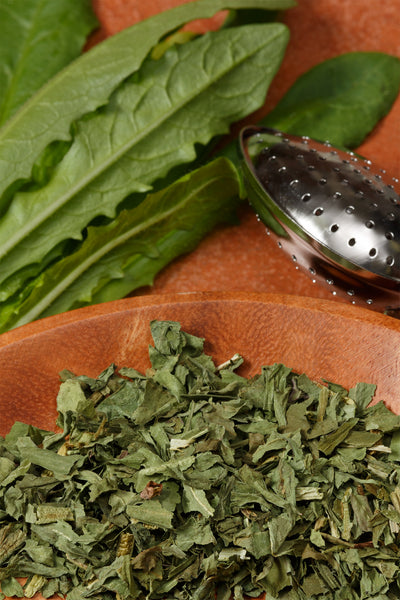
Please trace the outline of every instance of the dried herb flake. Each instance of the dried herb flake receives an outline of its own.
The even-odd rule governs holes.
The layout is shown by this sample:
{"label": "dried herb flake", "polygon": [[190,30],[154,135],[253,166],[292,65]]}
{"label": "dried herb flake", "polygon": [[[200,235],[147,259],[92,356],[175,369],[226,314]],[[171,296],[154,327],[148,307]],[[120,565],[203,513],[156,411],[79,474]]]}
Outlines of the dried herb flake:
{"label": "dried herb flake", "polygon": [[[3,595],[29,597],[39,591],[46,597],[56,594],[71,600],[219,599],[257,597],[265,593],[267,599],[394,600],[400,596],[400,419],[381,404],[369,407],[375,386],[360,384],[348,392],[338,384],[314,382],[280,364],[263,367],[260,374],[248,380],[234,371],[243,361],[238,355],[218,368],[203,351],[203,340],[183,332],[177,322],[151,322],[154,346],[149,349],[152,367],[146,374],[112,365],[95,379],[63,371],[58,401],[60,435],[17,422],[0,444],[0,579]],[[28,577],[22,588],[18,577]]]}

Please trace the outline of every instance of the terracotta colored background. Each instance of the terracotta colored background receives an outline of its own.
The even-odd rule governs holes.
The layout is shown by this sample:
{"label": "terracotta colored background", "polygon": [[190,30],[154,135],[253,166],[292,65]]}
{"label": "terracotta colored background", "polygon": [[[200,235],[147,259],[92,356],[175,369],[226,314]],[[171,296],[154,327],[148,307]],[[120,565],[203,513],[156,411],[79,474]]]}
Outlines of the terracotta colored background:
{"label": "terracotta colored background", "polygon": [[[256,219],[251,209],[245,206],[241,213],[241,226],[220,226],[204,240],[194,252],[173,262],[159,274],[153,287],[140,290],[139,294],[150,293],[219,290],[242,290],[296,294],[324,298],[332,298],[331,292],[324,288],[316,287],[306,275],[295,270],[293,263],[281,253],[275,242],[265,236],[263,227]],[[350,51],[383,51],[400,57],[400,0],[382,0],[375,2],[364,0],[298,0],[298,6],[285,12],[284,20],[291,30],[291,39],[281,68],[271,87],[264,108],[249,121],[254,122],[273,107],[300,74],[325,59]],[[93,37],[95,42],[143,18],[170,7],[183,4],[185,0],[92,0],[103,28]],[[400,104],[399,98],[390,113],[360,147],[359,151],[392,176],[400,174],[400,148],[399,144]]]}

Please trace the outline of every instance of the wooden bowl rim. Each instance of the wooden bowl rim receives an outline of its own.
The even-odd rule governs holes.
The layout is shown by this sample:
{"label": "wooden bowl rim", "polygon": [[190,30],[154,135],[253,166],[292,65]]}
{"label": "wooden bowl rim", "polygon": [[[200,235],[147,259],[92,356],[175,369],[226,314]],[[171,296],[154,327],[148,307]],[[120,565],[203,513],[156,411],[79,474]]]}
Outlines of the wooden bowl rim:
{"label": "wooden bowl rim", "polygon": [[145,307],[179,304],[185,303],[224,302],[262,303],[266,306],[281,306],[288,309],[303,310],[310,311],[333,317],[366,323],[395,332],[400,332],[400,321],[390,316],[362,307],[336,301],[296,295],[258,292],[207,291],[203,292],[190,292],[136,296],[80,308],[52,316],[46,317],[11,330],[0,335],[0,349],[14,343],[49,332],[55,329],[88,320],[100,318],[106,315],[129,311]]}

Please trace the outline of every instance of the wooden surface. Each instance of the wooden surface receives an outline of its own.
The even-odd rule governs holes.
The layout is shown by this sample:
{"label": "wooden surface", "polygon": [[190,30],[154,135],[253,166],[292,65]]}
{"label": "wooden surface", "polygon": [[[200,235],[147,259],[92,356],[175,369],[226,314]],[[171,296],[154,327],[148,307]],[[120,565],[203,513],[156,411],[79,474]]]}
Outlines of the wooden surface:
{"label": "wooden surface", "polygon": [[[246,206],[242,209],[240,226],[219,227],[205,239],[194,252],[175,261],[159,274],[153,287],[140,290],[138,294],[215,290],[233,290],[295,294],[320,298],[333,298],[330,290],[316,286],[306,275],[295,270],[294,264],[278,248],[275,242],[265,235],[263,226],[257,220],[251,209]],[[301,74],[323,60],[350,51],[381,51],[400,56],[400,0],[384,0],[376,3],[363,0],[298,0],[298,6],[285,12],[284,20],[290,29],[291,37],[283,63],[270,89],[265,106],[247,121],[254,122],[270,110]],[[95,35],[96,40],[119,31],[124,27],[161,10],[184,3],[183,0],[93,0],[99,18],[103,25],[101,31]],[[360,153],[370,158],[378,166],[386,169],[391,176],[400,175],[400,150],[398,142],[400,127],[400,98],[387,116],[359,149]]]}

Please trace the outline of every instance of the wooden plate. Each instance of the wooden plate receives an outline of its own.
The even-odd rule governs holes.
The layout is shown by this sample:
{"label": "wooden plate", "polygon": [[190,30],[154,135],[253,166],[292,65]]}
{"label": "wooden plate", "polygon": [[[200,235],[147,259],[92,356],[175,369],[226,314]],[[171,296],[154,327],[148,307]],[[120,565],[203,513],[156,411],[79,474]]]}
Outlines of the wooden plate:
{"label": "wooden plate", "polygon": [[[349,387],[360,381],[377,383],[376,400],[383,399],[395,412],[400,412],[400,321],[364,309],[324,300],[281,295],[249,293],[205,293],[138,297],[86,308],[41,320],[0,336],[0,434],[5,435],[16,419],[49,429],[54,428],[59,371],[66,367],[77,374],[95,376],[112,362],[120,366],[132,366],[142,370],[149,366],[148,346],[151,341],[149,324],[152,319],[178,320],[184,330],[206,338],[206,350],[220,363],[238,352],[246,359],[241,372],[247,375],[257,373],[263,364],[281,362],[315,379],[327,379]],[[33,598],[42,600],[42,595],[38,594]]]}

